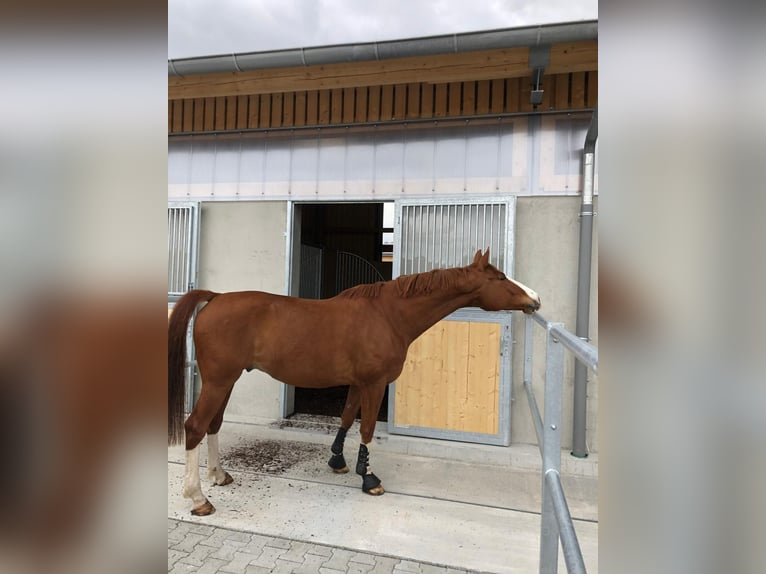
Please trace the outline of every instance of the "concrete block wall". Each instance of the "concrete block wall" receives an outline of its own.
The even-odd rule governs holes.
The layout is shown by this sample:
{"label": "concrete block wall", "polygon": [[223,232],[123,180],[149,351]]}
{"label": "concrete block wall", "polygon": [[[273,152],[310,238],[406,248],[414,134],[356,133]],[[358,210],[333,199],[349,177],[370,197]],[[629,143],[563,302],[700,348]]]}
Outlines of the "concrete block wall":
{"label": "concrete block wall", "polygon": [[[207,202],[201,206],[199,287],[219,292],[257,290],[286,295],[286,256],[287,202]],[[225,415],[226,420],[245,422],[264,422],[280,418],[282,385],[267,375],[258,371],[243,372],[234,388]]]}

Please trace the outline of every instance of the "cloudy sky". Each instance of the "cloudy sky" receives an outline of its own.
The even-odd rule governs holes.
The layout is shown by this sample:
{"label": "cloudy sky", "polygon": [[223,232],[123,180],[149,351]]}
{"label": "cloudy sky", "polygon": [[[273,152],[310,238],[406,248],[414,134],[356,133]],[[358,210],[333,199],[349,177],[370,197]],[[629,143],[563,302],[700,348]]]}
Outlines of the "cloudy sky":
{"label": "cloudy sky", "polygon": [[530,0],[381,0],[373,2],[369,0],[168,0],[168,57],[172,59],[225,53],[260,51],[343,43],[376,41],[549,23],[596,19],[598,15],[598,0],[546,0],[542,2]]}

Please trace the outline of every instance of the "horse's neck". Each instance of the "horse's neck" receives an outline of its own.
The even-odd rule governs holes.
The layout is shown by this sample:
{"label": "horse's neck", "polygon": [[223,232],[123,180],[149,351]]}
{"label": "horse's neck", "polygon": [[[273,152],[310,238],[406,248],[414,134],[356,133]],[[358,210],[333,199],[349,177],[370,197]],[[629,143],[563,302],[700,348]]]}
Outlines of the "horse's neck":
{"label": "horse's neck", "polygon": [[471,292],[462,292],[456,289],[452,291],[446,291],[424,295],[415,295],[406,298],[398,297],[391,299],[392,314],[396,321],[397,327],[407,340],[408,345],[429,328],[448,315],[456,310],[469,305],[476,295]]}

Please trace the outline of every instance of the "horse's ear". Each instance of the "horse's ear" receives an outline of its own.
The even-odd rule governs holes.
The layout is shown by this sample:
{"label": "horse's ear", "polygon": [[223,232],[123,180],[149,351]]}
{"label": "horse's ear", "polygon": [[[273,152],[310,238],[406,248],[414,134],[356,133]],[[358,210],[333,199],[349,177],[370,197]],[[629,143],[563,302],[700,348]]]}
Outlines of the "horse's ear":
{"label": "horse's ear", "polygon": [[477,251],[471,264],[474,265],[478,265],[480,261],[482,258],[482,253],[480,249]]}
{"label": "horse's ear", "polygon": [[489,262],[489,247],[482,256],[479,262],[479,267],[482,269],[486,268]]}

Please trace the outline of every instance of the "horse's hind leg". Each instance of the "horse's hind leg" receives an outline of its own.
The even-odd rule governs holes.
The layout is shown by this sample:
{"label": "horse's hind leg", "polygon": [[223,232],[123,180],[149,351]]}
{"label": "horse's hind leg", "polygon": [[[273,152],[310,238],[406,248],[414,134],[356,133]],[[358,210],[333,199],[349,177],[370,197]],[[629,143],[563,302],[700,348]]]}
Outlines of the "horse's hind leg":
{"label": "horse's hind leg", "polygon": [[385,392],[386,384],[379,384],[364,388],[361,394],[361,405],[362,413],[360,429],[361,441],[356,468],[357,473],[363,477],[363,492],[373,495],[382,495],[385,491],[379,478],[372,473],[369,463],[369,446],[372,440],[379,410]]}
{"label": "horse's hind leg", "polygon": [[236,379],[227,384],[213,383],[209,381],[203,385],[199,399],[192,412],[185,422],[186,452],[186,465],[184,481],[183,495],[192,500],[193,507],[191,513],[198,516],[211,514],[216,510],[202,493],[199,472],[199,445],[214,418],[223,407],[227,397]]}
{"label": "horse's hind leg", "polygon": [[222,424],[225,409],[227,405],[231,392],[230,390],[220,409],[209,426],[207,432],[208,458],[208,479],[215,485],[227,485],[233,482],[233,479],[229,473],[224,471],[220,463],[220,458],[218,434]]}
{"label": "horse's hind leg", "polygon": [[341,416],[341,424],[331,448],[332,455],[328,463],[335,473],[342,474],[350,471],[343,455],[343,450],[346,433],[352,425],[360,409],[360,396],[358,387],[352,385],[349,389],[345,406]]}

